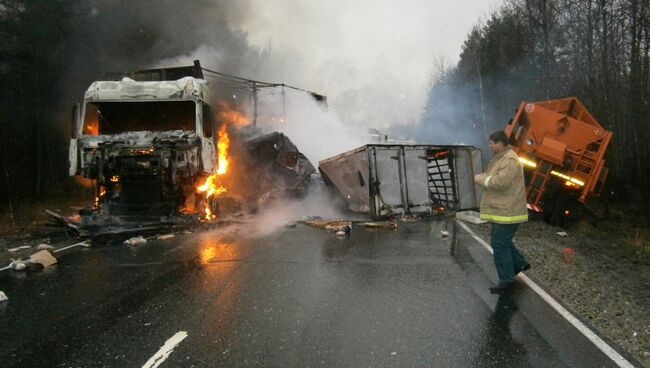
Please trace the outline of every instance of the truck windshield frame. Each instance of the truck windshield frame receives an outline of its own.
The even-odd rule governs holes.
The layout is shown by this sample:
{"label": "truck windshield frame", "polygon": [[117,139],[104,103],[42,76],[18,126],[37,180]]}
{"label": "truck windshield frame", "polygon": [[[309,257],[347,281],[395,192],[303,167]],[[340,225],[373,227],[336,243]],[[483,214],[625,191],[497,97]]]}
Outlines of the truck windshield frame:
{"label": "truck windshield frame", "polygon": [[81,133],[88,136],[105,135],[111,135],[137,131],[150,131],[155,132],[179,130],[190,131],[196,131],[197,102],[190,100],[166,100],[144,101],[116,101],[97,101],[87,102],[84,107],[84,115],[82,123]]}

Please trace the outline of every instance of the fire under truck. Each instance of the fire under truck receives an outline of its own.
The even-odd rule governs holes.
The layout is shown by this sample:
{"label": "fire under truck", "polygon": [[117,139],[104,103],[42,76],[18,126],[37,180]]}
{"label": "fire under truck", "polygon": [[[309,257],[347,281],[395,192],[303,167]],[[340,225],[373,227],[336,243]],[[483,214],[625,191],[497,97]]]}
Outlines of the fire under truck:
{"label": "fire under truck", "polygon": [[564,225],[579,218],[584,208],[582,204],[590,197],[596,197],[601,194],[608,172],[605,162],[604,156],[613,134],[602,127],[577,98],[570,97],[561,99],[538,102],[522,102],[511,120],[504,129],[525,170],[527,203],[530,210],[542,214],[548,223]]}

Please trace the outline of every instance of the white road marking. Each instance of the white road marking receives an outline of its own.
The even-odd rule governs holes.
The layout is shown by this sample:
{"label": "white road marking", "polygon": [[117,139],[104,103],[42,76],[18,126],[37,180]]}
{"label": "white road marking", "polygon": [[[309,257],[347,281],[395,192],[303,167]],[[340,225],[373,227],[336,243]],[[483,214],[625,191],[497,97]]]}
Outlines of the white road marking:
{"label": "white road marking", "polygon": [[[615,363],[620,367],[629,368],[634,368],[634,366],[614,349],[558,302],[522,272],[519,274],[519,278],[562,316]],[[456,221],[464,229],[479,243],[491,253],[493,253],[491,246],[478,236],[465,224],[460,221]]]}
{"label": "white road marking", "polygon": [[180,331],[166,341],[163,346],[159,349],[157,353],[148,360],[141,368],[155,368],[159,366],[166,360],[173,351],[178,344],[185,339],[188,335],[186,331]]}

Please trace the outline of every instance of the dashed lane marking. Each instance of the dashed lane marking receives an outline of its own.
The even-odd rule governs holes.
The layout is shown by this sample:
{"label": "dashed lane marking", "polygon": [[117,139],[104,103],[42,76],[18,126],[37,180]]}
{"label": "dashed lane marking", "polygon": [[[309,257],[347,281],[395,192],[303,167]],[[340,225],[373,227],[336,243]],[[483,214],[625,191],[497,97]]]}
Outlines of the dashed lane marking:
{"label": "dashed lane marking", "polygon": [[186,331],[180,331],[168,339],[155,355],[152,356],[141,368],[155,368],[160,366],[170,355],[179,343],[185,339],[188,335]]}
{"label": "dashed lane marking", "polygon": [[[632,364],[622,356],[613,348],[582,322],[527,276],[520,272],[519,278],[529,287],[571,324],[615,363],[622,368],[634,368],[634,365]],[[464,229],[480,244],[484,247],[492,254],[492,249],[488,243],[478,236],[465,224],[460,221],[456,222]]]}

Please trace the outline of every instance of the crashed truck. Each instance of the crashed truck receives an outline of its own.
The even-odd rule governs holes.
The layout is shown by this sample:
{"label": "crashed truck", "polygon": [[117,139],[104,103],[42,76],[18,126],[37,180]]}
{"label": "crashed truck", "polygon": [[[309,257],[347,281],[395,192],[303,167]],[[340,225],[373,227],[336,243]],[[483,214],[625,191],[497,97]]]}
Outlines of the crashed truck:
{"label": "crashed truck", "polygon": [[[92,181],[96,196],[94,206],[80,211],[80,228],[87,228],[154,223],[173,224],[189,218],[197,219],[186,212],[187,208],[194,208],[194,216],[200,212],[196,189],[199,183],[219,168],[215,146],[218,141],[217,130],[224,122],[219,120],[218,104],[211,104],[213,91],[200,65],[196,60],[194,66],[140,71],[121,75],[118,80],[94,81],[85,93],[83,103],[75,108],[69,151],[70,176],[80,175]],[[248,145],[251,150],[259,147],[266,141],[277,150],[253,165],[273,179],[278,176],[293,189],[304,183],[315,169],[285,136],[272,134],[259,137]],[[282,161],[283,173],[277,174],[272,170],[275,166],[273,160]],[[214,201],[204,201],[203,206],[218,206]]]}
{"label": "crashed truck", "polygon": [[370,215],[374,219],[381,219],[406,216],[424,216],[475,209],[479,206],[480,190],[473,182],[474,175],[483,172],[483,162],[480,149],[472,146],[458,145],[379,144],[369,144],[324,160],[319,162],[319,170],[326,183],[336,191],[351,211]]}

